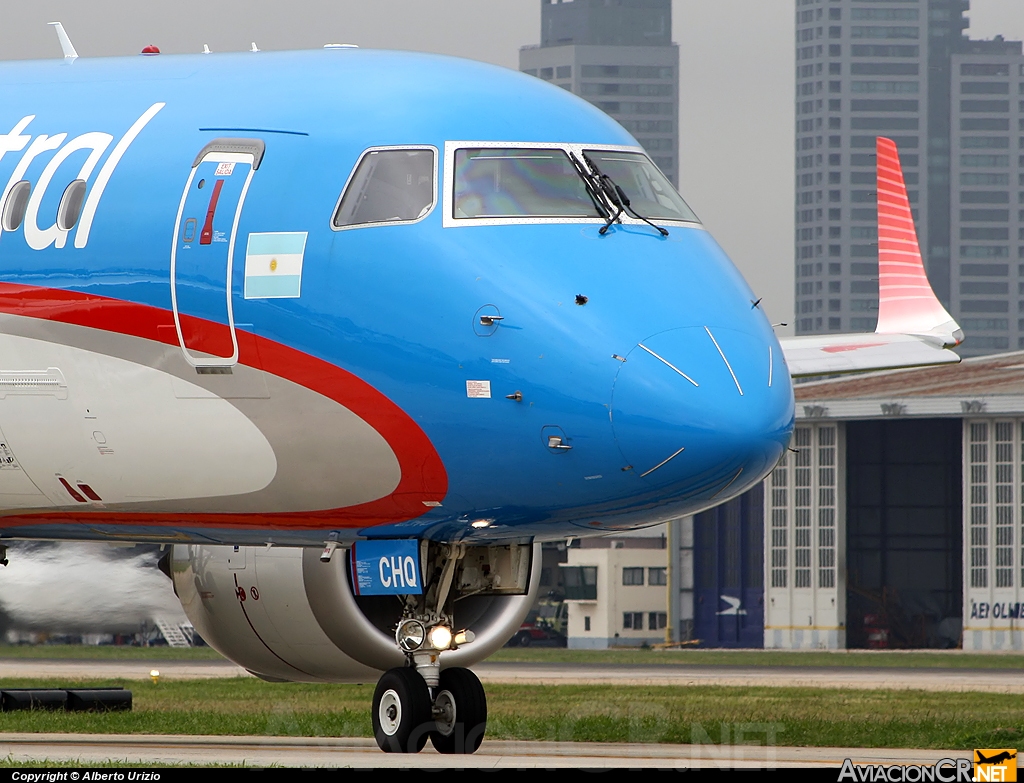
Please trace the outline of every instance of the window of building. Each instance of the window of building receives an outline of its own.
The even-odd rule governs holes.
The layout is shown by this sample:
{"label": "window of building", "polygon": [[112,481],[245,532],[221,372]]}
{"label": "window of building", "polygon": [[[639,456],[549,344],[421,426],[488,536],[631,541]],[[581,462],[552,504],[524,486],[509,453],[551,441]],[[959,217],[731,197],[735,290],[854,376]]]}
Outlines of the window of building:
{"label": "window of building", "polygon": [[983,173],[961,173],[961,185],[966,186],[1009,186],[1009,174]]}
{"label": "window of building", "polygon": [[851,20],[862,21],[868,20],[883,21],[915,21],[919,20],[919,11],[915,9],[864,8],[852,8]]}
{"label": "window of building", "polygon": [[920,70],[918,64],[914,63],[885,63],[860,62],[851,64],[851,75],[918,75]]}
{"label": "window of building", "polygon": [[648,626],[649,630],[661,630],[667,627],[667,612],[650,612],[648,618]]}
{"label": "window of building", "polygon": [[972,331],[1006,331],[1008,328],[1009,319],[991,318],[963,318],[962,321],[963,328]]}
{"label": "window of building", "polygon": [[597,566],[560,566],[563,585],[566,599],[571,600],[597,600],[597,579],[598,571]]}
{"label": "window of building", "polygon": [[1004,282],[990,282],[964,281],[960,283],[960,293],[968,295],[991,295],[1008,294],[1008,283]]}
{"label": "window of building", "polygon": [[978,64],[972,63],[962,63],[960,71],[962,76],[1009,76],[1009,65],[1005,63],[982,63]]}
{"label": "window of building", "polygon": [[554,71],[552,67],[539,68],[539,78],[546,80],[551,80],[554,76]]}
{"label": "window of building", "polygon": [[841,318],[835,317],[829,317],[829,330],[841,330]]}
{"label": "window of building", "polygon": [[[986,264],[968,263],[961,265],[961,274],[969,276],[1007,277],[1009,273],[1009,264]],[[1008,258],[1008,251],[1004,256]]]}
{"label": "window of building", "polygon": [[854,93],[909,94],[918,94],[920,90],[919,82],[915,81],[868,81],[856,80],[851,83],[851,88]]}
{"label": "window of building", "polygon": [[648,570],[648,584],[652,586],[662,586],[667,585],[667,569],[664,567],[650,567]]}
{"label": "window of building", "polygon": [[961,118],[961,131],[1009,131],[1009,120],[1005,118]]}
{"label": "window of building", "polygon": [[965,99],[960,101],[960,106],[961,112],[968,113],[1006,113],[1010,111],[1010,105],[1009,101],[1001,100],[989,100]]}
{"label": "window of building", "polygon": [[334,217],[333,224],[338,228],[372,224],[414,222],[426,216],[435,204],[436,151],[431,148],[409,148],[405,149],[376,149],[365,152],[359,161],[346,187]]}
{"label": "window of building", "polygon": [[572,66],[571,65],[567,66],[558,66],[556,70],[556,78],[562,79],[571,78],[572,74]]}
{"label": "window of building", "polygon": [[588,632],[591,631],[591,616],[584,616],[584,631]]}
{"label": "window of building", "polygon": [[842,46],[837,44],[829,44],[829,57],[840,57],[842,54]]}
{"label": "window of building", "polygon": [[920,56],[919,46],[913,45],[852,45],[851,50],[852,56],[857,57],[882,58],[882,57],[905,58],[916,58]]}
{"label": "window of building", "polygon": [[961,203],[970,204],[1009,204],[1009,191],[960,191],[960,197]]}
{"label": "window of building", "polygon": [[622,570],[622,584],[625,586],[642,586],[644,583],[644,569],[641,567],[624,567]]}
{"label": "window of building", "polygon": [[643,612],[625,612],[623,615],[623,628],[633,630],[643,630]]}
{"label": "window of building", "polygon": [[1010,91],[1009,86],[1009,82],[962,82],[960,86],[962,94],[985,95],[1008,95]]}

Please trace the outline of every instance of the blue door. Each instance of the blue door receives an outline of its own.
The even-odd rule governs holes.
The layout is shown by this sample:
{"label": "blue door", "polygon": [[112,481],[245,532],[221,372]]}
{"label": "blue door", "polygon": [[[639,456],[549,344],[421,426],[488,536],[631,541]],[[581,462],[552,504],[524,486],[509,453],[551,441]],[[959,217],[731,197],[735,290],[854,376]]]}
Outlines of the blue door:
{"label": "blue door", "polygon": [[704,647],[763,648],[763,487],[759,485],[738,498],[694,517],[694,634]]}

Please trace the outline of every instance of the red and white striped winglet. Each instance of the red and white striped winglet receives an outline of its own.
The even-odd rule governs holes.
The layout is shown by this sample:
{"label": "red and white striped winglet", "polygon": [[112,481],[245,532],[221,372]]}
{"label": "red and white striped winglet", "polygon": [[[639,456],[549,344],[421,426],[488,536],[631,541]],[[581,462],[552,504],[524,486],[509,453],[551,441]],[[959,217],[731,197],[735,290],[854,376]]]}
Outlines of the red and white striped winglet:
{"label": "red and white striped winglet", "polygon": [[878,137],[877,142],[877,177],[879,276],[879,307],[876,334],[912,334],[942,339],[944,345],[957,345],[963,340],[963,332],[936,297],[927,277],[924,267],[896,144],[888,138]]}

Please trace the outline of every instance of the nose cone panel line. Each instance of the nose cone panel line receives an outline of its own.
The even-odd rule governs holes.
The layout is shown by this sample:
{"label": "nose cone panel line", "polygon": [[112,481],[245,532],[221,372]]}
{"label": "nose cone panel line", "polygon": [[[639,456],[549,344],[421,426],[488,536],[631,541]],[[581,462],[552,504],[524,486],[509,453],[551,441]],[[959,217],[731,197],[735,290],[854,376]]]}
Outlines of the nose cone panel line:
{"label": "nose cone panel line", "polygon": [[718,342],[709,328],[705,325],[704,329],[714,345],[726,366],[735,384],[740,396],[745,396],[741,385],[729,361]]}
{"label": "nose cone panel line", "polygon": [[699,387],[699,384],[688,375],[680,370],[675,366],[650,349],[642,343],[638,343],[638,347],[645,351],[657,359],[662,362],[688,381],[695,387]]}

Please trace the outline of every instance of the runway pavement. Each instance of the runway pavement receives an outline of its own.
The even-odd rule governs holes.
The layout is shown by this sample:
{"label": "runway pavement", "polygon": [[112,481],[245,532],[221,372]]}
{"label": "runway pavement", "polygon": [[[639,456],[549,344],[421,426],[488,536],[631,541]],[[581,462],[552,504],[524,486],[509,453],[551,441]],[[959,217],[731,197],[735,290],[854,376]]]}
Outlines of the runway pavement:
{"label": "runway pavement", "polygon": [[113,760],[145,764],[244,765],[248,767],[385,767],[515,769],[572,767],[577,768],[743,768],[840,767],[845,758],[864,764],[930,764],[945,758],[970,758],[969,751],[941,750],[807,748],[750,746],[668,745],[486,741],[474,756],[441,756],[429,747],[416,756],[380,753],[372,739],[273,737],[191,737],[156,735],[0,734],[0,758],[8,758],[15,763],[31,761],[79,761],[83,763]]}
{"label": "runway pavement", "polygon": [[[666,664],[640,665],[610,664],[484,662],[472,667],[485,684],[514,683],[545,684],[617,684],[677,686],[703,685],[836,688],[1024,693],[1024,681],[1003,669],[923,669],[872,667],[768,667]],[[159,670],[163,679],[197,679],[252,676],[243,669],[228,661],[181,662],[8,659],[0,661],[0,679],[149,679],[151,669]]]}

